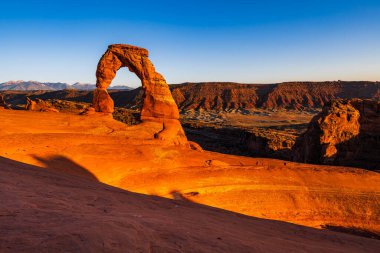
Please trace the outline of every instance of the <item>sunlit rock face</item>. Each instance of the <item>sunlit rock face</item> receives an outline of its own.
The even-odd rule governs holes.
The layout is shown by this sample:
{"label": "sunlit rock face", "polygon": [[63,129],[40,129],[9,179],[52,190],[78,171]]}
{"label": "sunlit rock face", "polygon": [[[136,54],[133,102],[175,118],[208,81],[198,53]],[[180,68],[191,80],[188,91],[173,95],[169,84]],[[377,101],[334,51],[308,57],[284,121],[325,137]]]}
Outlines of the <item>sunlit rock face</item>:
{"label": "sunlit rock face", "polygon": [[378,155],[380,151],[380,102],[376,100],[370,100],[353,99],[349,100],[333,100],[324,107],[322,112],[313,118],[306,132],[300,137],[295,146],[294,151],[294,160],[299,162],[343,165],[358,166],[373,169],[378,169],[380,165],[380,159]]}
{"label": "sunlit rock face", "polygon": [[33,111],[50,112],[59,112],[52,104],[48,102],[38,98],[36,100],[32,100],[29,98],[27,98],[25,109],[29,111]]}
{"label": "sunlit rock face", "polygon": [[144,93],[141,111],[141,121],[157,121],[163,123],[163,130],[155,134],[156,138],[178,144],[186,144],[187,140],[179,120],[179,111],[166,82],[162,75],[156,72],[155,68],[148,57],[148,52],[146,49],[134,46],[122,44],[115,44],[109,46],[107,50],[99,61],[96,73],[97,81],[93,99],[93,105],[96,112],[111,113],[114,111],[114,103],[112,99],[109,95],[106,90],[110,85],[118,70],[123,67],[127,67],[130,71],[135,73],[141,81]]}

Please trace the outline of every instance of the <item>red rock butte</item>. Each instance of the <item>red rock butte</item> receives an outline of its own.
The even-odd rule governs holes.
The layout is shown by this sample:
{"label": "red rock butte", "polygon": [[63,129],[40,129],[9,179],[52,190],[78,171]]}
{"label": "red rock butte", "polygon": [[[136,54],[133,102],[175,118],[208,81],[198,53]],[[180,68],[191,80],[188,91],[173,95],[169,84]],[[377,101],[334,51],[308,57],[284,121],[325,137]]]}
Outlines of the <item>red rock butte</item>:
{"label": "red rock butte", "polygon": [[98,64],[96,74],[97,79],[96,88],[94,92],[93,103],[96,112],[111,113],[114,111],[114,103],[107,90],[119,69],[126,66],[129,70],[137,75],[141,81],[144,93],[141,111],[141,121],[157,121],[163,123],[163,129],[154,136],[159,139],[173,142],[176,144],[183,144],[188,142],[179,120],[179,113],[178,108],[173,98],[168,85],[162,75],[156,71],[154,66],[148,58],[148,50],[135,46],[123,44],[114,44],[109,46],[107,50],[101,58]]}

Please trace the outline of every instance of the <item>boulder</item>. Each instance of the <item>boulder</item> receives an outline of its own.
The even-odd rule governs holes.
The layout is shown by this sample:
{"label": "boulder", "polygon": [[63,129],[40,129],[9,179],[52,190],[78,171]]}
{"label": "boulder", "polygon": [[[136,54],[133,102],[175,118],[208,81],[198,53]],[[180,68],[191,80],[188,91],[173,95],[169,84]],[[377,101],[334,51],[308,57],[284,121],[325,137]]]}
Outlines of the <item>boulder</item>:
{"label": "boulder", "polygon": [[27,99],[25,107],[26,110],[31,111],[52,112],[59,112],[52,104],[41,99],[38,99],[38,98],[34,101],[27,97],[26,99]]}
{"label": "boulder", "polygon": [[324,164],[343,165],[360,167],[372,169],[380,169],[380,131],[380,101],[374,100],[364,100],[358,99],[344,100],[340,99],[331,101],[323,108],[322,112],[315,116],[310,123],[306,132],[299,137],[293,149],[293,160],[298,162]]}

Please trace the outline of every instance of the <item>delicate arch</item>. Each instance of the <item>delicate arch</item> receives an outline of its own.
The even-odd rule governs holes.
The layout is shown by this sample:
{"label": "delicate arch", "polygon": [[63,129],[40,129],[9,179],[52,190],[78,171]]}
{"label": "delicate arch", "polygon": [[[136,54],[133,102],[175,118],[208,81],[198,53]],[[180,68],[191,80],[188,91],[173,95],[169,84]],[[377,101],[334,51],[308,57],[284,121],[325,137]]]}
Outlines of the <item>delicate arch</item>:
{"label": "delicate arch", "polygon": [[156,72],[154,67],[148,57],[148,52],[146,49],[134,46],[122,44],[115,44],[109,46],[107,50],[98,63],[96,74],[97,80],[96,84],[97,88],[94,94],[94,99],[93,103],[96,111],[101,112],[113,112],[113,102],[106,90],[110,85],[118,70],[123,67],[128,67],[129,70],[137,75],[141,81],[144,92],[143,101],[141,111],[141,120],[151,120],[164,118],[169,119],[179,119],[179,115],[178,108],[171,94],[169,87],[162,75]]}
{"label": "delicate arch", "polygon": [[148,57],[148,52],[146,49],[124,44],[115,44],[109,46],[107,50],[101,58],[98,64],[96,74],[97,80],[93,100],[93,106],[97,112],[110,113],[114,112],[114,103],[107,91],[118,70],[122,67],[128,67],[130,71],[135,73],[140,79],[144,93],[141,111],[141,121],[158,121],[163,123],[163,129],[159,132],[155,134],[155,138],[171,142],[175,144],[184,144],[188,145],[188,142],[179,120],[179,113],[178,108],[173,98],[168,85],[162,75],[156,72],[154,67]]}

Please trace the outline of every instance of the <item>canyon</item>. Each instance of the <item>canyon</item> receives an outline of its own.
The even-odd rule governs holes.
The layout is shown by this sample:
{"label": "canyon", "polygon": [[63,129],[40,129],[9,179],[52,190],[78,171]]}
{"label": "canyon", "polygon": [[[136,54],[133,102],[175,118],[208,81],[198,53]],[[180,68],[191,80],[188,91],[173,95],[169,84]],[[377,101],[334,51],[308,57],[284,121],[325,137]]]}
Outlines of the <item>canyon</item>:
{"label": "canyon", "polygon": [[[134,252],[281,252],[285,250],[299,252],[376,252],[380,246],[380,211],[379,136],[378,128],[380,121],[379,82],[298,82],[262,85],[227,83],[189,83],[169,86],[150,61],[147,49],[123,44],[112,44],[98,61],[95,91],[69,89],[53,91],[1,91],[0,96],[0,119],[2,126],[0,133],[0,188],[4,205],[0,206],[0,252],[81,252],[123,252],[127,249]],[[143,87],[133,90],[113,90],[109,88],[117,72],[124,67],[135,73],[141,81]]]}
{"label": "canyon", "polygon": [[[189,83],[177,85],[169,85],[174,99],[180,110],[180,120],[189,140],[197,142],[204,148],[208,150],[230,154],[277,158],[281,159],[303,161],[295,156],[294,146],[301,136],[307,129],[309,123],[314,116],[321,112],[324,105],[328,106],[330,100],[356,97],[378,101],[379,95],[379,82],[351,82],[337,81],[335,82],[299,82],[264,85],[229,83]],[[4,98],[15,109],[23,109],[27,97],[33,100],[40,99],[50,101],[60,110],[80,113],[79,112],[89,107],[93,97],[90,91],[72,90],[46,91],[2,91]],[[131,91],[109,90],[110,97],[114,102],[116,110],[113,117],[127,124],[137,124],[140,120],[139,115],[144,93],[141,87]],[[348,164],[340,163],[344,165],[374,169],[379,168],[379,162],[373,162],[369,165],[366,161]],[[321,163],[321,160],[314,159],[314,163]],[[378,146],[374,144],[375,149],[374,154]]]}

